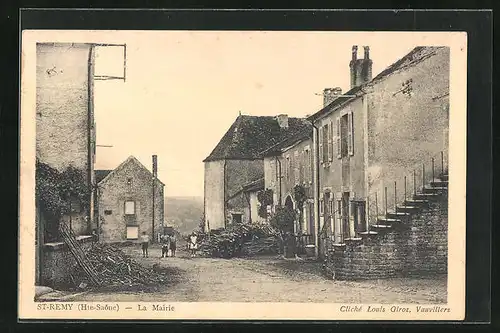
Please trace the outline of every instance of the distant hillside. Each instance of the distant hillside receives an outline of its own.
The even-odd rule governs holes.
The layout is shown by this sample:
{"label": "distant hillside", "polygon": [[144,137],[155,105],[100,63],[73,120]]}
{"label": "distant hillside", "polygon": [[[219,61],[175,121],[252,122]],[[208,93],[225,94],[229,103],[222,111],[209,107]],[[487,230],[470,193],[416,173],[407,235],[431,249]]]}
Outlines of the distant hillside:
{"label": "distant hillside", "polygon": [[167,222],[167,225],[172,226],[182,234],[187,234],[198,228],[203,212],[203,198],[199,197],[165,197],[165,218]]}

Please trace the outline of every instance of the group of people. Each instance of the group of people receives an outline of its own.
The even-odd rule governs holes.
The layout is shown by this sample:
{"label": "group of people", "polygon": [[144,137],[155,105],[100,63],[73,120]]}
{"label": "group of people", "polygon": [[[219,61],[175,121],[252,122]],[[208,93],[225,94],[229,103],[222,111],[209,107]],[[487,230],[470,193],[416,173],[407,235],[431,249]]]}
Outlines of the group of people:
{"label": "group of people", "polygon": [[[175,257],[177,246],[177,239],[175,234],[165,234],[160,236],[160,240],[162,252],[161,255],[162,258],[169,257]],[[188,248],[190,252],[191,257],[195,257],[198,247],[198,239],[197,234],[193,232],[188,239]],[[148,253],[149,237],[146,232],[142,232],[140,239],[143,257],[148,257]]]}
{"label": "group of people", "polygon": [[160,236],[160,239],[162,247],[162,252],[161,256],[162,258],[171,256],[175,257],[176,250],[177,246],[177,240],[175,234],[169,235],[170,234],[165,234]]}

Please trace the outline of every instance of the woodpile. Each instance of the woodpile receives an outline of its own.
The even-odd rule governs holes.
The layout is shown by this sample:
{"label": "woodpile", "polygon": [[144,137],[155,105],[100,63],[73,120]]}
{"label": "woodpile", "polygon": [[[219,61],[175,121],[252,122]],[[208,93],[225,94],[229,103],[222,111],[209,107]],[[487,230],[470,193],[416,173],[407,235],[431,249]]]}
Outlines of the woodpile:
{"label": "woodpile", "polygon": [[[95,243],[86,254],[86,259],[91,265],[101,281],[101,286],[108,288],[119,287],[127,287],[157,285],[167,282],[167,276],[154,268],[148,268],[138,263],[120,249],[118,247],[107,244]],[[83,289],[92,284],[87,273],[77,264],[73,269],[71,276],[71,281],[74,287],[82,288]]]}
{"label": "woodpile", "polygon": [[213,257],[230,258],[238,256],[248,256],[262,254],[276,253],[278,248],[277,236],[278,232],[270,226],[266,224],[238,224],[225,229],[215,230],[207,234],[202,235],[200,249],[201,253],[206,256]]}

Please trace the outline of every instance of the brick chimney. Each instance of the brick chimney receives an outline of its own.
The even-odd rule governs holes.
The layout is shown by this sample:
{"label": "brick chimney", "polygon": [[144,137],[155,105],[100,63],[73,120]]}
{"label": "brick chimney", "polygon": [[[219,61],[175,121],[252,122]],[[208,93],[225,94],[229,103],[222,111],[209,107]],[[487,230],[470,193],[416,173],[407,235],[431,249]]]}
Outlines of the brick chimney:
{"label": "brick chimney", "polygon": [[357,56],[358,46],[354,45],[352,48],[352,57],[350,63],[350,73],[351,89],[362,84],[366,83],[372,79],[372,61],[369,55],[369,46],[364,46],[364,56],[362,59],[358,59]]}
{"label": "brick chimney", "polygon": [[276,116],[277,121],[280,127],[280,128],[284,128],[284,129],[288,128],[288,115],[286,114],[281,114]]}
{"label": "brick chimney", "polygon": [[337,87],[333,88],[325,88],[323,91],[323,106],[325,107],[342,94],[342,90],[340,87]]}

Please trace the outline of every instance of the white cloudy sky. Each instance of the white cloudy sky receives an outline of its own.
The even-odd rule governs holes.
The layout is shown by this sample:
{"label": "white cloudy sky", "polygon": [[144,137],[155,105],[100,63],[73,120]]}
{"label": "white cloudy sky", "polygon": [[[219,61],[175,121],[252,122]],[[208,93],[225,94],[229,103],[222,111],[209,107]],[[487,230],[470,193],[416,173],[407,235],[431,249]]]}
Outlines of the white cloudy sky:
{"label": "white cloudy sky", "polygon": [[[203,196],[203,159],[208,155],[240,112],[250,115],[274,115],[282,113],[298,117],[318,111],[322,105],[322,97],[314,94],[326,87],[340,86],[345,93],[349,88],[349,65],[352,44],[360,45],[358,57],[362,57],[362,45],[369,45],[375,75],[425,40],[402,34],[305,32],[111,32],[92,36],[93,41],[127,43],[127,81],[97,81],[95,85],[95,106],[98,144],[114,146],[110,148],[98,148],[96,169],[113,169],[131,154],[151,169],[151,154],[157,154],[159,162],[159,178],[166,184],[165,195],[170,196]],[[96,63],[96,74],[115,74],[122,69],[123,54],[118,49],[114,51],[99,51]]]}

